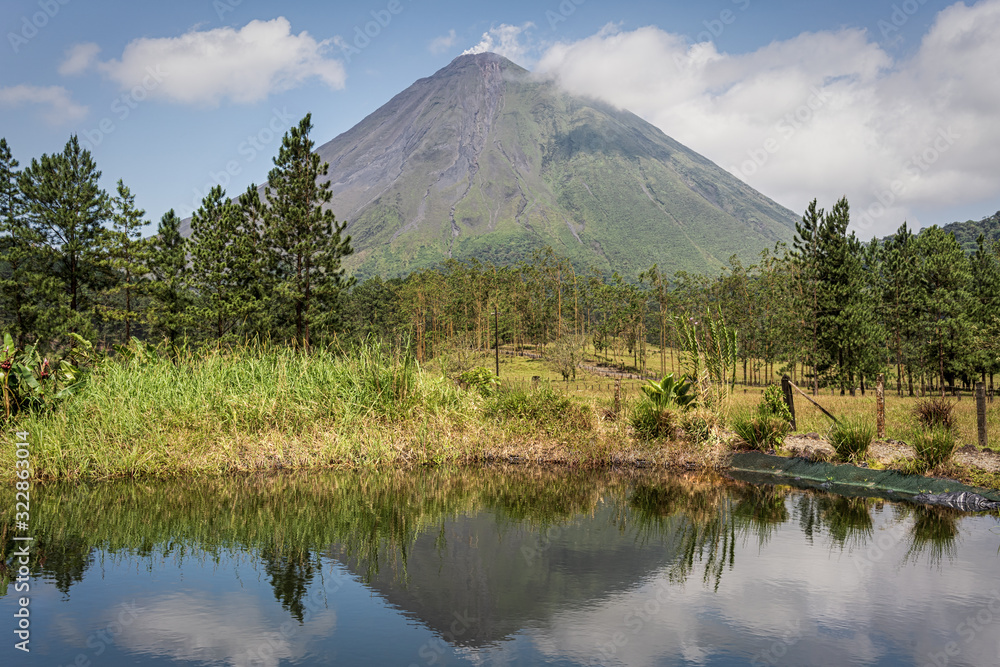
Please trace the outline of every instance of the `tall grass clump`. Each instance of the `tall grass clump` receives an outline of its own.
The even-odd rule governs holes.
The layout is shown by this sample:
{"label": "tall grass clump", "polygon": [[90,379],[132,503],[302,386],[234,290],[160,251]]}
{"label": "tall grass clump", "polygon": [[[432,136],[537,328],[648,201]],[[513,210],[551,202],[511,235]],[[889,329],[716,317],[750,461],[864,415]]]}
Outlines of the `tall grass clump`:
{"label": "tall grass clump", "polygon": [[757,410],[743,410],[735,415],[731,421],[730,427],[737,436],[746,446],[759,451],[765,451],[778,448],[783,443],[784,439],[791,431],[791,426],[789,422],[777,416]]}
{"label": "tall grass clump", "polygon": [[930,428],[926,428],[915,431],[911,438],[913,447],[919,459],[928,470],[934,469],[950,459],[957,445],[957,440],[952,429],[940,425],[936,425]]}
{"label": "tall grass clump", "polygon": [[532,389],[501,386],[488,397],[483,410],[486,417],[498,422],[519,424],[532,429],[541,428],[549,434],[572,431],[588,431],[593,428],[592,417],[589,409],[575,403],[569,398],[545,386]]}
{"label": "tall grass clump", "polygon": [[732,418],[730,426],[739,439],[747,446],[755,450],[764,451],[777,448],[782,445],[784,439],[791,431],[791,415],[786,405],[780,388],[770,384],[763,392],[761,400],[754,409],[740,411]]}
{"label": "tall grass clump", "polygon": [[912,434],[911,443],[922,466],[929,470],[937,467],[950,459],[957,445],[957,438],[955,432],[954,403],[942,397],[920,400],[912,411],[920,426]]}
{"label": "tall grass clump", "polygon": [[921,427],[925,429],[931,429],[938,427],[950,430],[954,427],[954,403],[941,397],[918,401],[913,411]]}
{"label": "tall grass clump", "polygon": [[841,461],[855,461],[864,457],[875,436],[875,427],[871,420],[862,416],[856,416],[839,419],[831,429],[828,439]]}

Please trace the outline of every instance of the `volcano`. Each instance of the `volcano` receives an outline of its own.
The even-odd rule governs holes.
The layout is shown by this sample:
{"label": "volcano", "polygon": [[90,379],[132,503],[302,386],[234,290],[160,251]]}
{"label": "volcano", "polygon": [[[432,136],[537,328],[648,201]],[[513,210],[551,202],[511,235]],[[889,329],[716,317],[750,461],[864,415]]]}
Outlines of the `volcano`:
{"label": "volcano", "polygon": [[343,134],[316,149],[328,163],[333,196],[330,206],[338,219],[347,221],[355,253],[344,265],[358,277],[402,275],[456,257],[511,264],[527,258],[533,250],[549,245],[580,268],[592,267],[632,279],[655,263],[663,271],[714,272],[735,255],[747,262],[778,241],[791,241],[797,216],[632,113],[595,100],[568,95],[554,82],[540,78],[497,54],[462,55],[432,76],[419,80]]}

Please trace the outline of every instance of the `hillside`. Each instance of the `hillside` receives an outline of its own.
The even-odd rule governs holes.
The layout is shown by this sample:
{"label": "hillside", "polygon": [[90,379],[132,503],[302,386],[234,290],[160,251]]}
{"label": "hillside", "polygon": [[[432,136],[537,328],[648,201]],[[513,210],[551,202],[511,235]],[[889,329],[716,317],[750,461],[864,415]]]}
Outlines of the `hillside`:
{"label": "hillside", "polygon": [[977,239],[980,234],[984,234],[987,246],[1000,241],[1000,211],[994,214],[977,221],[956,222],[948,224],[943,227],[945,232],[954,233],[956,239],[963,248],[970,253],[976,250],[977,244]]}

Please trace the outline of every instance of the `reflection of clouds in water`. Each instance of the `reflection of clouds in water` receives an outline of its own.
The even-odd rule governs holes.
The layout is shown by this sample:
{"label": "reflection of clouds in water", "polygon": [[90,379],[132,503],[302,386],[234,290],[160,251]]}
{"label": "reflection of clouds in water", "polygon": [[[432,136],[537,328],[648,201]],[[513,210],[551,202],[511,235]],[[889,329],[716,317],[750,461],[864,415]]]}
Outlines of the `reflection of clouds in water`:
{"label": "reflection of clouds in water", "polygon": [[[812,665],[827,667],[902,659],[908,664],[934,664],[931,657],[955,641],[961,653],[948,664],[963,665],[998,664],[1000,613],[993,615],[993,626],[974,635],[957,629],[962,620],[986,608],[996,579],[990,575],[998,564],[996,544],[988,539],[989,531],[973,517],[962,526],[967,538],[955,561],[942,568],[906,560],[909,538],[881,541],[885,548],[871,569],[859,568],[856,560],[866,557],[866,548],[848,549],[831,548],[825,539],[810,546],[794,523],[787,523],[759,552],[756,543],[738,543],[734,569],[724,571],[718,593],[703,584],[697,566],[685,584],[669,583],[666,569],[633,589],[608,596],[582,609],[558,611],[549,623],[532,633],[537,651],[551,659],[568,658],[587,664],[650,666],[664,664],[708,664],[728,656],[765,664]],[[913,517],[896,518],[889,512],[874,511],[874,536],[890,530],[899,519],[910,529]]]}
{"label": "reflection of clouds in water", "polygon": [[[266,618],[253,598],[243,594],[233,593],[214,596],[198,593],[175,593],[144,601],[142,613],[116,640],[119,645],[132,651],[149,653],[176,660],[192,660],[223,663],[231,665],[276,665],[283,659],[299,659],[305,654],[308,637],[329,637],[336,625],[335,611],[324,609],[309,616],[303,626],[283,616],[277,620]],[[255,660],[247,661],[251,654]]]}

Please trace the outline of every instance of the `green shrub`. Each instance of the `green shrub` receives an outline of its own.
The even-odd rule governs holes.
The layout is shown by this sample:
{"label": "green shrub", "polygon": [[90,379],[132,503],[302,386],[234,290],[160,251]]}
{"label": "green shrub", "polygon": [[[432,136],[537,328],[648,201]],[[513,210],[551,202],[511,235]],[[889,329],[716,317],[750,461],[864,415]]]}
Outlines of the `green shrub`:
{"label": "green shrub", "polygon": [[483,367],[476,367],[460,374],[457,379],[460,385],[474,388],[482,395],[488,397],[493,395],[500,386],[501,380],[497,377],[493,371]]}
{"label": "green shrub", "polygon": [[922,400],[917,403],[913,411],[923,429],[932,429],[936,427],[942,427],[946,429],[952,429],[954,425],[954,417],[953,412],[955,404],[942,397]]}
{"label": "green shrub", "polygon": [[791,430],[789,421],[758,409],[750,411],[745,410],[737,414],[732,420],[731,427],[736,434],[747,446],[760,451],[766,451],[780,446],[785,438]]}
{"label": "green shrub", "polygon": [[758,411],[762,414],[766,414],[781,418],[790,423],[792,419],[791,413],[785,401],[784,392],[780,386],[773,384],[769,384],[764,389],[761,400],[758,406]]}
{"label": "green shrub", "polygon": [[697,409],[684,412],[680,414],[680,428],[687,439],[697,444],[705,442],[710,440],[719,424],[719,420],[718,415],[711,411],[706,409]]}
{"label": "green shrub", "polygon": [[864,457],[875,435],[875,427],[869,419],[862,417],[854,417],[850,418],[843,418],[833,425],[829,437],[829,441],[836,451],[839,458],[843,461],[855,460]]}
{"label": "green shrub", "polygon": [[647,384],[640,388],[655,408],[661,409],[673,406],[683,409],[688,409],[693,406],[697,397],[690,382],[683,378],[676,381],[672,374],[667,374],[661,382],[647,381]]}
{"label": "green shrub", "polygon": [[677,429],[680,424],[679,412],[676,408],[668,407],[659,407],[651,399],[643,399],[632,412],[630,422],[639,436],[645,439],[651,439],[661,437],[671,438],[675,436]]}
{"label": "green shrub", "polygon": [[955,450],[957,441],[952,430],[941,426],[936,426],[931,428],[918,430],[912,436],[912,444],[919,459],[931,470],[949,459]]}
{"label": "green shrub", "polygon": [[590,410],[573,402],[570,398],[560,394],[547,386],[532,390],[513,388],[501,388],[490,397],[484,409],[486,417],[500,421],[521,421],[545,428],[548,431],[572,429],[579,430],[589,430],[593,428]]}

